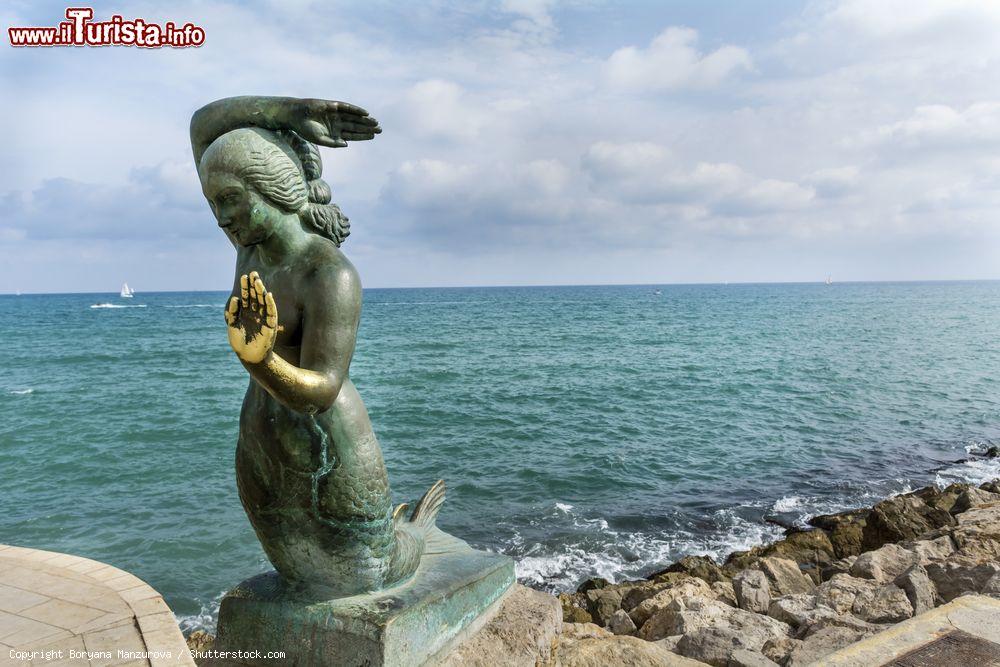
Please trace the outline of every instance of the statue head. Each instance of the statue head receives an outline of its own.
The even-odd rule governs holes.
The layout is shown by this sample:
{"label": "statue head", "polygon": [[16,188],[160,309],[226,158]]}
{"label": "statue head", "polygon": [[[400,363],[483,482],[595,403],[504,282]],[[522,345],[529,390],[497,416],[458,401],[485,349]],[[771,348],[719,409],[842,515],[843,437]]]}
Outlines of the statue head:
{"label": "statue head", "polygon": [[206,150],[198,166],[203,191],[220,226],[240,245],[249,246],[264,242],[285,221],[296,216],[306,230],[325,236],[339,246],[349,233],[349,222],[335,204],[330,204],[331,196],[330,187],[321,179],[322,165],[317,148],[291,132],[276,133],[258,128],[240,128],[219,136]]}

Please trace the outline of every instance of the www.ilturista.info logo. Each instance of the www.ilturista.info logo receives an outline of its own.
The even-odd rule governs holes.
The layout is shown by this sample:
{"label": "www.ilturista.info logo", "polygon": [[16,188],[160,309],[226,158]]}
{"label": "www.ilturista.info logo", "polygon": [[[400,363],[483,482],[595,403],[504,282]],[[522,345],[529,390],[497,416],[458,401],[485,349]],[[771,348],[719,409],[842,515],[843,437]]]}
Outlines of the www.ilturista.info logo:
{"label": "www.ilturista.info logo", "polygon": [[8,33],[11,46],[18,47],[90,46],[134,46],[146,48],[174,47],[180,48],[201,46],[205,40],[205,29],[189,22],[179,27],[173,21],[161,25],[138,18],[127,20],[119,15],[113,15],[109,21],[93,22],[94,10],[88,7],[70,7],[65,10],[66,20],[53,27],[9,27]]}

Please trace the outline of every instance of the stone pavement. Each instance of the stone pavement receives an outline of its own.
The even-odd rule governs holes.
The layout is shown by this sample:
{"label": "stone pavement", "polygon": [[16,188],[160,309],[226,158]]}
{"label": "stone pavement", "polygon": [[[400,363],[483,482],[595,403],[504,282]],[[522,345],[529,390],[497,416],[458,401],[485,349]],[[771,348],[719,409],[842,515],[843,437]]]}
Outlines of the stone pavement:
{"label": "stone pavement", "polygon": [[12,546],[0,545],[0,664],[24,667],[77,665],[84,666],[113,665],[194,666],[173,614],[157,592],[137,577],[107,564],[71,555]]}

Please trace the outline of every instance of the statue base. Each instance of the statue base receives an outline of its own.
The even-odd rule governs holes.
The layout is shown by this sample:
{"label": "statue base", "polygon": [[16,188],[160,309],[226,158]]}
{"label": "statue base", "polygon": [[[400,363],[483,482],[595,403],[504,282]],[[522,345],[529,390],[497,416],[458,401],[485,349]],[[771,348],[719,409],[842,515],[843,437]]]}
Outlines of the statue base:
{"label": "statue base", "polygon": [[242,651],[248,658],[230,657],[210,661],[213,666],[258,664],[269,652],[284,652],[283,664],[327,666],[415,667],[439,658],[488,622],[515,580],[513,561],[507,556],[474,550],[462,541],[436,529],[414,576],[400,586],[362,595],[318,601],[289,590],[275,571],[249,578],[227,594],[221,603],[217,635],[213,648],[217,651]]}

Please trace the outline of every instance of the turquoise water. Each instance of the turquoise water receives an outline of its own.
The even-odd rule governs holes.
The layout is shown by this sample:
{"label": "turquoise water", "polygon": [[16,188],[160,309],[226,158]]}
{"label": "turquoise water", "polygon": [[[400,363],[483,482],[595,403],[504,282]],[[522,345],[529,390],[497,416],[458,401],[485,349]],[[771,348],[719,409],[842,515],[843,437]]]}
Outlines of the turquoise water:
{"label": "turquoise water", "polygon": [[[399,502],[417,497],[439,476],[450,486],[439,524],[477,546],[511,554],[523,583],[562,590],[595,573],[615,579],[640,574],[687,553],[723,554],[779,535],[768,516],[790,521],[867,502],[920,484],[1000,477],[998,461],[956,462],[1000,438],[1000,282],[948,283],[572,287],[367,290],[353,377],[371,412]],[[186,626],[212,626],[219,596],[233,584],[268,567],[236,496],[233,465],[237,418],[247,377],[227,346],[222,315],[223,293],[161,293],[124,300],[114,295],[0,296],[0,500],[0,541],[85,555],[132,571],[159,589]]]}

